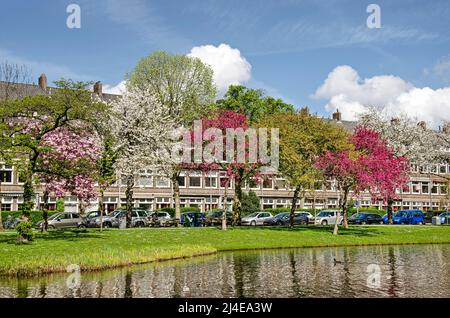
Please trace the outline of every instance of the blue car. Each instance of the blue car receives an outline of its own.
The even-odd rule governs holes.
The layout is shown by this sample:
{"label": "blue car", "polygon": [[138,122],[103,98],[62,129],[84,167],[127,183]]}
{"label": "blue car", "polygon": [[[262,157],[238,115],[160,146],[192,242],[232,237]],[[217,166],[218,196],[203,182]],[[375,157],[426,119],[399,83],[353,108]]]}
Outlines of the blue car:
{"label": "blue car", "polygon": [[205,218],[205,214],[200,212],[184,212],[186,213],[181,213],[180,218],[180,224],[181,224],[187,227],[199,227],[203,226],[203,219]]}
{"label": "blue car", "polygon": [[[388,214],[384,214],[386,215],[383,215],[382,219],[384,224],[388,224]],[[392,212],[392,217],[394,218],[397,212]]]}
{"label": "blue car", "polygon": [[396,224],[424,224],[424,213],[420,210],[404,210],[397,212],[393,218],[393,223]]}
{"label": "blue car", "polygon": [[446,225],[450,224],[450,212],[444,212],[439,215],[441,225],[442,224],[448,224]]}

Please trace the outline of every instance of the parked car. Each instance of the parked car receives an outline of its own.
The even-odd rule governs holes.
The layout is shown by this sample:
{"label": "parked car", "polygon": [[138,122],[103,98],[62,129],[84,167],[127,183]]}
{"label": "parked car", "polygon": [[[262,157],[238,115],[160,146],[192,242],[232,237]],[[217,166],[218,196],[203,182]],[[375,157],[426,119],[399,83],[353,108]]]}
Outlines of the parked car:
{"label": "parked car", "polygon": [[[119,228],[121,220],[126,218],[127,211],[122,209],[118,209],[103,217],[103,228]],[[132,227],[143,227],[148,226],[149,222],[149,215],[146,210],[137,208],[132,208],[132,218],[131,223]],[[100,221],[101,223],[100,217],[96,217],[94,220],[96,227],[100,227]]]}
{"label": "parked car", "polygon": [[[282,212],[284,213],[280,213],[275,216],[264,221],[264,225],[276,225],[280,226],[289,225],[290,223],[290,213],[288,212]],[[295,212],[294,215],[294,225],[301,225],[308,224],[309,221],[307,213],[301,212]]]}
{"label": "parked car", "polygon": [[[80,215],[79,213],[71,212],[60,212],[62,213],[57,213],[53,215],[48,218],[48,228],[51,229],[56,229],[67,228],[78,227],[81,223],[83,220]],[[36,228],[41,228],[44,224],[43,220],[40,221],[36,223]]]}
{"label": "parked car", "polygon": [[80,228],[85,228],[96,227],[96,225],[94,221],[95,219],[96,218],[100,216],[100,211],[90,211],[92,212],[88,212],[83,218],[82,216],[82,220],[78,226]]}
{"label": "parked car", "polygon": [[433,219],[433,217],[440,217],[441,212],[437,211],[424,211],[424,223],[432,223]]}
{"label": "parked car", "polygon": [[[217,226],[222,224],[222,220],[224,211],[210,211],[203,220],[204,226]],[[232,212],[226,212],[226,219],[227,225],[228,225],[232,224],[233,216]]]}
{"label": "parked car", "polygon": [[263,225],[272,226],[278,225],[279,226],[283,225],[283,220],[284,218],[288,218],[290,213],[288,212],[283,212],[278,214],[277,214],[274,216],[265,220],[263,224]]}
{"label": "parked car", "polygon": [[439,215],[440,221],[440,222],[443,226],[444,224],[446,225],[450,224],[450,212],[444,212]]}
{"label": "parked car", "polygon": [[149,226],[155,227],[164,226],[165,226],[168,221],[171,220],[171,215],[167,212],[162,211],[158,211],[156,212],[149,212]]}
{"label": "parked car", "polygon": [[396,224],[424,224],[424,213],[420,210],[403,210],[396,213],[395,217],[393,217],[393,223]]}
{"label": "parked car", "polygon": [[264,225],[264,221],[265,221],[273,217],[272,213],[266,212],[255,212],[241,219],[241,225],[248,225],[253,226],[260,225]]}
{"label": "parked car", "polygon": [[17,225],[21,222],[20,218],[13,218],[10,214],[5,221],[3,223],[3,227],[6,229],[15,229]]}
{"label": "parked car", "polygon": [[[383,222],[384,224],[388,224],[388,216],[389,215],[385,214],[382,216]],[[392,218],[394,218],[397,212],[392,212]]]}
{"label": "parked car", "polygon": [[375,213],[366,213],[360,212],[362,213],[357,213],[352,215],[348,220],[349,225],[350,224],[359,224],[363,225],[368,224],[383,224],[383,218],[379,215]]}
{"label": "parked car", "polygon": [[323,225],[327,225],[336,224],[336,219],[339,224],[341,223],[343,219],[340,212],[336,210],[321,210],[317,215],[314,220],[315,225],[316,224]]}
{"label": "parked car", "polygon": [[203,219],[205,218],[205,214],[200,212],[184,212],[186,213],[181,213],[180,218],[180,224],[181,224],[188,227],[199,227],[203,226]]}

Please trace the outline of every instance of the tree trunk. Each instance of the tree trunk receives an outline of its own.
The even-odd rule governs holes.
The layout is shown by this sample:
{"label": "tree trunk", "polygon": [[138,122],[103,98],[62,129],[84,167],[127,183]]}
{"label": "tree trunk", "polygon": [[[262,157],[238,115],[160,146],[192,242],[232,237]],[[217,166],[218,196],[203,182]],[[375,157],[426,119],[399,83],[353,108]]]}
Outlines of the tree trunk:
{"label": "tree trunk", "polygon": [[222,230],[227,230],[227,219],[226,217],[228,209],[228,188],[229,182],[228,180],[225,184],[224,197],[224,211],[222,217]]}
{"label": "tree trunk", "polygon": [[393,210],[392,208],[394,200],[390,198],[388,198],[387,203],[387,212],[388,220],[388,224],[393,224]]}
{"label": "tree trunk", "polygon": [[[342,203],[343,221],[344,228],[346,229],[350,228],[348,226],[348,214],[347,203],[347,199],[349,191],[350,190],[346,188],[344,191],[344,195]],[[338,223],[337,221],[336,223]]]}
{"label": "tree trunk", "polygon": [[0,231],[3,231],[4,230],[2,218],[2,204],[1,185],[3,176],[0,172]]}
{"label": "tree trunk", "polygon": [[[180,189],[178,177],[178,173],[174,173],[172,176],[172,182],[173,192],[175,204],[175,220],[176,218],[179,222],[181,220],[181,216],[180,199]],[[180,225],[177,222],[176,226]]]}
{"label": "tree trunk", "polygon": [[132,225],[132,218],[133,198],[134,179],[134,175],[129,175],[125,178],[127,178],[127,182],[125,194],[126,196],[127,211],[126,218],[126,227],[131,229]]}
{"label": "tree trunk", "polygon": [[[100,188],[99,204],[100,218],[100,231],[104,230],[103,229],[103,224],[104,206],[104,189],[102,188]],[[120,198],[119,199],[120,201]]]}
{"label": "tree trunk", "polygon": [[299,196],[299,191],[300,193],[301,187],[299,186],[297,186],[294,191],[293,197],[292,200],[290,215],[290,228],[293,228],[294,226],[294,220],[295,212]]}
{"label": "tree trunk", "polygon": [[28,218],[30,216],[30,212],[32,211],[34,203],[34,190],[32,178],[32,173],[27,171],[26,175],[25,180],[23,187],[23,200],[22,211],[22,215]]}
{"label": "tree trunk", "polygon": [[233,226],[240,225],[241,221],[242,209],[242,179],[236,177],[235,182],[235,187],[233,203]]}
{"label": "tree trunk", "polygon": [[333,235],[338,235],[338,229],[339,221],[338,223],[339,214],[342,204],[342,190],[339,186],[339,194],[338,207],[336,215],[336,221],[334,225]]}
{"label": "tree trunk", "polygon": [[45,190],[43,194],[43,224],[41,228],[41,232],[49,230],[48,229],[48,218],[49,200],[49,192]]}

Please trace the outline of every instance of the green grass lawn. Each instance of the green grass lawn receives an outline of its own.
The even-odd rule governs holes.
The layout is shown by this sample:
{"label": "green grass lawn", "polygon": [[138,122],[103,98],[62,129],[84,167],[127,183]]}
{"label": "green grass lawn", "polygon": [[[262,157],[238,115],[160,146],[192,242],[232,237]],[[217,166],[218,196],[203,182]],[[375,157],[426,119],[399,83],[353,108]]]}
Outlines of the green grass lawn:
{"label": "green grass lawn", "polygon": [[184,228],[109,230],[104,231],[90,230],[82,232],[74,231],[54,231],[37,235],[35,241],[27,245],[16,245],[17,234],[13,231],[0,232],[0,275],[30,276],[54,272],[64,272],[69,264],[77,264],[84,270],[96,270],[169,259],[195,256],[224,251],[250,249],[365,245],[450,243],[450,227],[446,226],[354,226],[347,230],[341,230],[339,236],[333,236],[331,227],[298,227],[292,230],[285,228],[237,228],[224,231],[214,228]]}

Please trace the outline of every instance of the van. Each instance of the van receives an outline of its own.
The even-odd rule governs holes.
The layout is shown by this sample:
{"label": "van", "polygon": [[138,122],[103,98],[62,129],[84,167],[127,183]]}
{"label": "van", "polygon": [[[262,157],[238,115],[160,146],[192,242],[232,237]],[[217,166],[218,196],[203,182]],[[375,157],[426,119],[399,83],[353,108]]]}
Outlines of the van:
{"label": "van", "polygon": [[420,210],[402,210],[398,212],[397,212],[393,218],[393,223],[396,224],[424,224],[424,213]]}

